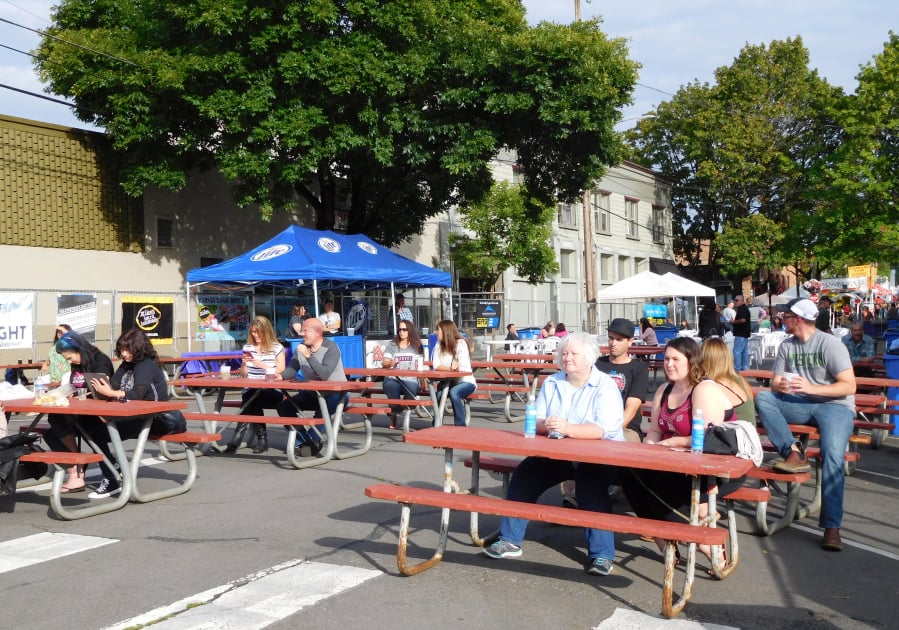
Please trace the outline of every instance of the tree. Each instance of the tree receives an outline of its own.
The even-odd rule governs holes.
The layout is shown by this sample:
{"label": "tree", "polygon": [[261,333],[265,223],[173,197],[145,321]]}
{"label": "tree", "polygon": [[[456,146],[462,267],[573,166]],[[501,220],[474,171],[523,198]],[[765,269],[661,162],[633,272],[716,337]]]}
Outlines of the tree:
{"label": "tree", "polygon": [[660,170],[672,183],[672,204],[676,252],[685,257],[691,265],[699,265],[703,244],[709,242],[708,264],[715,269],[722,251],[716,242],[723,229],[740,218],[761,214],[789,231],[779,245],[788,259],[795,260],[799,254],[817,256],[819,265],[829,260],[830,244],[839,227],[815,220],[834,204],[822,172],[841,140],[841,130],[836,118],[844,95],[808,68],[808,53],[799,38],[764,45],[744,47],[732,65],[716,70],[717,85],[694,83],[680,89],[670,102],[660,104],[655,118],[642,121],[630,136],[642,161]]}
{"label": "tree", "polygon": [[347,210],[349,232],[363,232],[390,246],[421,230],[424,221],[453,206],[480,200],[493,183],[487,162],[505,147],[518,150],[529,196],[545,203],[556,196],[572,197],[619,156],[619,138],[612,128],[635,85],[637,65],[627,58],[624,40],[606,38],[596,22],[528,27],[517,0],[291,0],[170,3],[160,0],[61,0],[38,52],[38,70],[53,92],[76,100],[80,118],[106,128],[122,158],[124,187],[130,195],[140,195],[149,184],[177,190],[195,166],[217,167],[232,184],[238,205],[259,204],[264,218],[303,199],[315,210],[317,228],[332,228],[337,210]]}
{"label": "tree", "polygon": [[548,245],[552,234],[552,223],[555,211],[553,206],[530,207],[520,186],[506,182],[497,183],[483,200],[461,210],[463,227],[475,235],[452,233],[449,238],[453,261],[460,275],[477,280],[480,291],[492,290],[502,273],[513,266],[517,274],[533,284],[544,281],[544,277],[559,272],[554,250]]}
{"label": "tree", "polygon": [[725,227],[723,231],[716,239],[719,252],[719,261],[722,272],[727,276],[741,278],[751,275],[762,269],[780,269],[786,261],[780,253],[780,246],[784,236],[783,227],[759,214],[736,219],[733,224]]}

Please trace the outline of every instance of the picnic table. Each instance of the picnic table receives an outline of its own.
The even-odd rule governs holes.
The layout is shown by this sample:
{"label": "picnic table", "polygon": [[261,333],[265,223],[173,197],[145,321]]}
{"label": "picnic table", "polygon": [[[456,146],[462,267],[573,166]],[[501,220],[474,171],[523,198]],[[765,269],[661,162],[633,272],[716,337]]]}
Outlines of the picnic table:
{"label": "picnic table", "polygon": [[[329,412],[326,399],[329,394],[364,391],[369,384],[353,381],[313,381],[249,379],[233,376],[224,379],[217,375],[194,378],[190,381],[194,390],[199,412],[185,414],[188,419],[203,421],[207,431],[216,431],[218,421],[235,422],[252,422],[288,426],[288,438],[286,448],[287,461],[295,468],[300,469],[324,464],[333,459],[344,459],[361,455],[369,451],[372,443],[372,426],[367,416],[363,422],[363,444],[352,450],[341,450],[338,444],[338,436],[342,428],[350,428],[344,421],[344,414],[350,412],[346,408],[346,396],[342,396],[333,415]],[[302,418],[242,415],[243,406],[237,414],[221,414],[226,391],[249,389],[257,393],[264,389],[278,389],[289,399],[291,394],[300,391],[310,391],[315,393],[318,399],[321,414],[321,418]],[[297,426],[302,425],[310,426],[324,424],[326,434],[323,441],[325,448],[318,457],[298,459],[293,449]],[[202,394],[197,388],[218,390],[212,413],[208,413]]]}
{"label": "picnic table", "polygon": [[[106,458],[98,454],[51,452],[35,453],[33,460],[55,465],[51,494],[51,507],[56,514],[65,520],[74,520],[120,509],[131,500],[138,502],[148,502],[184,493],[190,489],[196,477],[197,467],[195,454],[192,447],[187,449],[187,477],[182,483],[172,488],[148,493],[139,491],[137,482],[143,452],[150,435],[150,426],[155,415],[163,412],[186,409],[188,403],[177,401],[154,401],[132,400],[124,403],[117,401],[82,400],[71,398],[68,406],[62,407],[35,405],[33,398],[5,401],[4,405],[7,411],[18,413],[35,413],[39,416],[32,425],[45,413],[57,413],[78,416],[98,416],[105,422],[110,438],[113,453],[119,465],[122,477],[121,492],[113,500],[92,502],[83,507],[65,507],[61,500],[61,489],[66,471],[64,466],[93,463]],[[143,422],[132,456],[128,456],[118,430],[117,421],[141,417]],[[159,438],[191,445],[219,437],[213,435],[184,433]],[[115,468],[115,463],[107,461],[108,466]],[[79,428],[80,434],[86,435],[84,431]],[[95,451],[100,450],[92,444]]]}
{"label": "picnic table", "polygon": [[[737,536],[715,528],[715,518],[701,525],[699,513],[701,477],[736,478],[746,474],[752,466],[752,462],[730,456],[697,454],[648,444],[602,440],[550,439],[543,435],[529,440],[520,432],[481,428],[445,426],[406,434],[403,439],[411,444],[445,449],[441,491],[382,484],[366,488],[367,496],[400,502],[402,509],[397,558],[398,567],[403,574],[411,575],[437,564],[445,553],[451,509],[471,512],[470,534],[475,545],[485,544],[478,532],[478,512],[514,516],[563,524],[595,527],[623,533],[636,533],[655,536],[667,541],[662,600],[663,611],[667,617],[675,617],[690,599],[694,579],[697,542],[712,545],[713,568],[721,578],[736,568],[738,560]],[[607,514],[536,504],[529,504],[478,495],[479,460],[481,452],[540,457],[642,469],[672,471],[692,476],[690,525],[612,514]],[[442,507],[438,547],[431,558],[416,565],[407,563],[410,504],[424,504]],[[457,448],[472,452],[471,494],[460,494],[454,476],[454,452]],[[674,577],[677,560],[675,555],[678,540],[689,544],[685,568],[684,584],[680,597],[674,601]],[[729,548],[727,569],[722,566],[720,548],[726,544]],[[715,483],[710,483],[709,502],[715,504],[717,488]]]}

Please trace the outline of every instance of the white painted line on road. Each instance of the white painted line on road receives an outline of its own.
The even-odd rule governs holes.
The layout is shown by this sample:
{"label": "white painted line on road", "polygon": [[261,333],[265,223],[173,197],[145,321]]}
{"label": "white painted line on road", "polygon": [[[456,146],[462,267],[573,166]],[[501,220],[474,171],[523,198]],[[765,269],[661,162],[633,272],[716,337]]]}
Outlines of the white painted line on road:
{"label": "white painted line on road", "polygon": [[6,572],[70,555],[118,542],[116,539],[60,533],[51,533],[47,532],[0,542],[0,573]]}
{"label": "white painted line on road", "polygon": [[381,571],[307,561],[298,559],[259,572],[218,587],[199,593],[108,627],[103,630],[118,630],[152,623],[153,630],[194,630],[214,628],[240,628],[244,630],[261,629],[320,601],[354,587],[370,579],[382,575]]}
{"label": "white painted line on road", "polygon": [[885,478],[896,481],[899,481],[899,477],[878,472],[868,470],[859,468],[856,468],[855,472],[862,473]]}
{"label": "white painted line on road", "polygon": [[[894,560],[899,560],[899,555],[894,553],[858,542],[847,539],[844,535],[840,537],[844,546],[852,547],[882,556]],[[811,528],[795,523],[789,526],[804,532],[819,536],[823,535],[821,528]]]}
{"label": "white painted line on road", "polygon": [[628,609],[617,608],[612,615],[597,626],[592,630],[739,630],[739,628],[717,624],[704,624],[684,618],[670,619],[651,615]]}

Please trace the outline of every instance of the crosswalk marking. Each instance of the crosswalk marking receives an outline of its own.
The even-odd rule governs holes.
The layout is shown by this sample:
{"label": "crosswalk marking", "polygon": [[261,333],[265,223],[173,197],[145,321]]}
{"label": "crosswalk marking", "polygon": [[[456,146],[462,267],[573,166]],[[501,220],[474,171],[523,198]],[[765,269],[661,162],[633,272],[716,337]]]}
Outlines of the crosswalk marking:
{"label": "crosswalk marking", "polygon": [[675,619],[667,619],[627,609],[617,608],[611,616],[592,629],[595,630],[740,630],[734,627],[708,623],[704,624],[683,617]]}
{"label": "crosswalk marking", "polygon": [[308,561],[297,559],[259,572],[218,587],[199,593],[108,627],[103,630],[118,630],[152,623],[153,630],[189,630],[235,628],[246,630],[261,629],[320,601],[354,587],[370,579],[382,575],[380,571]]}
{"label": "crosswalk marking", "polygon": [[6,572],[107,545],[119,541],[115,539],[60,533],[52,533],[46,532],[0,542],[0,573]]}

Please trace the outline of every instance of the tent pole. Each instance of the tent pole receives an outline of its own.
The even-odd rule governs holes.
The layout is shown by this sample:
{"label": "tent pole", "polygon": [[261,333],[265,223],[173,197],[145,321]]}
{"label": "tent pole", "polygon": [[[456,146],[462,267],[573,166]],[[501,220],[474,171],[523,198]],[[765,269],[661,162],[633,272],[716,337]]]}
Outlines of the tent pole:
{"label": "tent pole", "polygon": [[393,322],[393,329],[396,335],[397,327],[396,300],[395,285],[392,280],[390,283],[391,303],[393,306],[391,310],[391,318]]}
{"label": "tent pole", "polygon": [[313,279],[313,290],[315,302],[315,314],[316,318],[319,318],[319,299],[318,292],[317,279]]}
{"label": "tent pole", "polygon": [[192,336],[191,332],[192,324],[192,319],[191,315],[193,311],[191,308],[190,293],[191,295],[191,287],[190,282],[187,282],[186,287],[186,300],[187,324],[186,331],[188,352],[191,352],[191,340]]}

